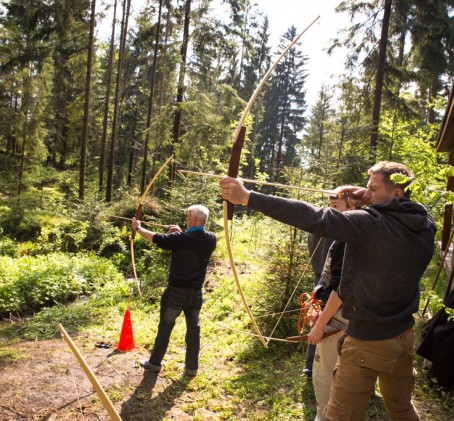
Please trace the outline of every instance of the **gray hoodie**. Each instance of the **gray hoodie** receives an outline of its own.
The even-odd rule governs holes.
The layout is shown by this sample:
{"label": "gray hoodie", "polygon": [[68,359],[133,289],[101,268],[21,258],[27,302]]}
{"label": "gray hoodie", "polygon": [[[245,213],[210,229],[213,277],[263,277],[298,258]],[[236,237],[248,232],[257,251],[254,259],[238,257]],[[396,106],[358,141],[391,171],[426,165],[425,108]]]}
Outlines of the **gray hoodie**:
{"label": "gray hoodie", "polygon": [[272,218],[314,234],[346,243],[342,275],[339,293],[343,301],[342,315],[350,321],[347,333],[356,338],[366,340],[379,340],[391,338],[410,328],[414,323],[413,313],[417,312],[419,304],[419,282],[433,254],[434,248],[435,223],[422,205],[402,197],[396,198],[385,204],[368,207],[363,210],[348,211],[343,213],[331,208],[317,208],[308,203],[265,195],[252,191],[247,208],[259,211]]}

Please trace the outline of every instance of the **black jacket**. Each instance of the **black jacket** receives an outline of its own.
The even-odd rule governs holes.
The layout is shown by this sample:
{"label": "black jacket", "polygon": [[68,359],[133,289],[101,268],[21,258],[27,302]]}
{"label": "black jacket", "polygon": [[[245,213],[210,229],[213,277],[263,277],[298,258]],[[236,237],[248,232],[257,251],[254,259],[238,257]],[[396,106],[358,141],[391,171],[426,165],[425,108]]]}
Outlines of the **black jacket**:
{"label": "black jacket", "polygon": [[[423,340],[417,350],[417,354],[432,362],[431,371],[431,375],[437,379],[438,383],[442,386],[450,389],[454,387],[454,320],[448,320],[448,316],[445,310],[441,309],[429,322]],[[452,291],[445,305],[450,308],[454,308],[454,291]]]}
{"label": "black jacket", "polygon": [[200,289],[203,285],[205,278],[210,257],[216,246],[216,237],[214,233],[207,231],[198,230],[178,233],[164,234],[155,234],[152,241],[161,248],[173,251],[172,252],[169,275],[168,277],[169,285],[195,289]]}
{"label": "black jacket", "polygon": [[342,315],[349,320],[348,334],[356,338],[366,340],[377,340],[388,339],[404,332],[414,324],[413,314],[419,309],[419,282],[433,254],[434,248],[435,223],[422,205],[403,197],[395,198],[388,203],[369,207],[363,210],[347,211],[342,213],[332,208],[317,208],[305,202],[264,195],[256,192],[251,192],[248,207],[261,212],[275,219],[317,235],[346,243],[339,294],[343,302]]}

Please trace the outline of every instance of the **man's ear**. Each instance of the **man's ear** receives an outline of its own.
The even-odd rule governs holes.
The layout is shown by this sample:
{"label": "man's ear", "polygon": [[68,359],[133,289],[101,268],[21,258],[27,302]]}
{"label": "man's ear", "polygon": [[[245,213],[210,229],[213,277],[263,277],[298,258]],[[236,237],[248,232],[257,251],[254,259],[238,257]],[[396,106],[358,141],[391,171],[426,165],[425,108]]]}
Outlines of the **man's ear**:
{"label": "man's ear", "polygon": [[402,197],[404,196],[404,192],[403,189],[398,188],[398,189],[395,190],[394,196],[397,197]]}

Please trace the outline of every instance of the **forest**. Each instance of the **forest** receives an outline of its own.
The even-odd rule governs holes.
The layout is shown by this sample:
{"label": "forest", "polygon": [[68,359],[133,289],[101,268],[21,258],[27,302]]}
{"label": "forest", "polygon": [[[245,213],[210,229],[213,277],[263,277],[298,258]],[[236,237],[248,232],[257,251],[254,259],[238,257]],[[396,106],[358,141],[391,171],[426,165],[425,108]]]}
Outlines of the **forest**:
{"label": "forest", "polygon": [[[302,42],[296,42],[283,56],[279,54],[310,24],[311,18],[301,19],[301,27],[289,26],[275,47],[270,41],[270,20],[257,0],[146,0],[134,17],[132,0],[0,0],[0,390],[1,419],[109,419],[102,404],[56,328],[61,323],[78,344],[123,420],[192,419],[314,419],[316,405],[311,382],[302,375],[306,345],[271,342],[266,350],[255,336],[234,284],[227,251],[218,178],[228,173],[239,120],[245,128],[244,145],[238,156],[240,177],[258,182],[245,185],[260,192],[326,205],[325,191],[341,185],[365,186],[369,166],[383,160],[406,163],[416,175],[411,185],[412,199],[423,204],[436,221],[440,240],[444,206],[454,199],[446,187],[446,177],[454,175],[447,154],[437,153],[436,144],[454,76],[454,1],[441,0],[340,0],[335,11],[349,17],[327,52],[346,51],[342,72],[319,87],[316,102],[307,104],[307,53]],[[179,378],[184,358],[184,319],[177,324],[164,371],[158,378],[145,375],[137,362],[150,351],[159,316],[159,298],[166,285],[169,255],[131,233],[130,220],[135,215],[153,230],[165,232],[163,226],[176,223],[184,229],[187,206],[201,202],[211,210],[208,228],[219,237],[204,287],[205,301],[202,313],[202,374],[191,380]],[[295,334],[299,295],[313,288],[306,233],[237,206],[228,232],[243,287],[259,326],[269,337],[284,338]],[[425,360],[416,359],[418,373],[414,402],[424,421],[453,418],[454,395],[430,378]],[[419,336],[426,321],[441,308],[448,280],[443,271],[437,284],[433,284],[441,257],[437,250],[421,282],[420,312],[416,316]],[[114,352],[126,308],[131,310],[136,348],[127,354]],[[369,407],[369,420],[387,420],[378,389]],[[98,37],[101,21],[109,36]],[[223,6],[222,19],[212,8]],[[110,350],[94,346],[105,341]]]}

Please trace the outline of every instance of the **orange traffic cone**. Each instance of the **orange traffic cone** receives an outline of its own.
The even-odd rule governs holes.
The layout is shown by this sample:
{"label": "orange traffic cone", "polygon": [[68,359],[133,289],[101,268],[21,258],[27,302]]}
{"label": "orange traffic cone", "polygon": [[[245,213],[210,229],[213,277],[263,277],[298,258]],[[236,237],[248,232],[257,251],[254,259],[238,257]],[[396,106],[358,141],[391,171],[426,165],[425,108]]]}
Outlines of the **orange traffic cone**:
{"label": "orange traffic cone", "polygon": [[126,309],[125,311],[123,323],[120,335],[120,339],[116,347],[118,351],[122,352],[126,352],[135,349],[134,337],[133,332],[130,314],[130,310]]}

